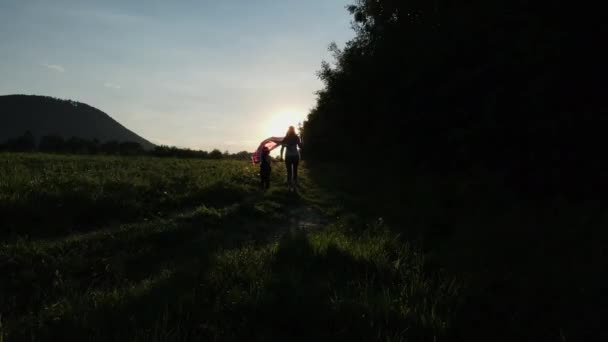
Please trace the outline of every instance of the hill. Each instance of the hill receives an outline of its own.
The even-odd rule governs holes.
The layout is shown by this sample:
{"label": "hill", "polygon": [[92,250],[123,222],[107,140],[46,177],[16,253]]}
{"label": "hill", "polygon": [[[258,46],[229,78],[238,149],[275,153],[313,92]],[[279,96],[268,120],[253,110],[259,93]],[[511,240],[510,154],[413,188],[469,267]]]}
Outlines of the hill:
{"label": "hill", "polygon": [[80,102],[58,99],[44,96],[26,95],[8,95],[0,97],[0,142],[20,136],[29,130],[38,139],[44,136],[51,135],[61,136],[65,138],[76,137],[89,140],[97,139],[102,142],[111,141],[139,143],[145,149],[152,149],[154,145],[122,125],[101,110]]}

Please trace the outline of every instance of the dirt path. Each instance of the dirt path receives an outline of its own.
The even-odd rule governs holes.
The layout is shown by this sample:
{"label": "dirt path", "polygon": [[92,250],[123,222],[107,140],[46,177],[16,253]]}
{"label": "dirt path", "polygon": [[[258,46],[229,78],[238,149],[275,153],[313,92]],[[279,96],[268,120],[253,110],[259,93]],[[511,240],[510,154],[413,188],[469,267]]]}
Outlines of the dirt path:
{"label": "dirt path", "polygon": [[304,203],[289,210],[288,217],[289,215],[289,221],[287,225],[287,231],[291,232],[304,231],[309,231],[314,230],[320,228],[324,226],[328,223],[328,219],[324,217],[318,209]]}

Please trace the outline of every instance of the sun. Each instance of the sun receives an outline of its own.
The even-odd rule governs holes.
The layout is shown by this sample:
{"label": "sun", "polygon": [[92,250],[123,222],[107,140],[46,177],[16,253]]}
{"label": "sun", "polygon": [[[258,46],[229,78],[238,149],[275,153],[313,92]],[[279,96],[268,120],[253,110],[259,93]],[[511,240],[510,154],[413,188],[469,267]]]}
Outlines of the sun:
{"label": "sun", "polygon": [[305,114],[303,111],[289,110],[285,110],[277,113],[271,116],[268,121],[264,125],[265,137],[278,136],[284,136],[289,126],[293,126],[297,128],[299,124],[303,122],[305,118]]}

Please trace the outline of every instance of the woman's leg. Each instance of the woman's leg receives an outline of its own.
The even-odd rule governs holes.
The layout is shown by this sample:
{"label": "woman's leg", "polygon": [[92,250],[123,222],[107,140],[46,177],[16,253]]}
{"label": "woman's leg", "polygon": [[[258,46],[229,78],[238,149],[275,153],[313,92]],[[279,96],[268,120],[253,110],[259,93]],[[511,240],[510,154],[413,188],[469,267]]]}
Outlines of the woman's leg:
{"label": "woman's leg", "polygon": [[292,162],[293,164],[293,185],[296,186],[297,186],[298,170],[299,158],[295,157]]}
{"label": "woman's leg", "polygon": [[292,182],[292,158],[288,157],[285,158],[285,163],[287,170],[287,185],[290,186],[291,186]]}

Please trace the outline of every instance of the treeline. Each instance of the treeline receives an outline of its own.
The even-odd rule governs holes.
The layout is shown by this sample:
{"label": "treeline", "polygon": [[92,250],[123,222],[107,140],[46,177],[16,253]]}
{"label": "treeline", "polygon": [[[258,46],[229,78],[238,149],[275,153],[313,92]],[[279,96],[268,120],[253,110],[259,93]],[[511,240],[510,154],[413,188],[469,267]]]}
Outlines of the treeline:
{"label": "treeline", "polygon": [[66,139],[60,136],[54,135],[44,136],[37,140],[31,132],[26,132],[22,136],[8,140],[4,143],[0,143],[0,151],[5,152],[30,152],[97,155],[97,154],[112,155],[122,155],[133,156],[144,155],[162,157],[191,158],[208,159],[233,159],[248,160],[251,154],[245,150],[237,153],[222,152],[217,149],[210,151],[196,150],[163,145],[157,146],[150,150],[144,149],[139,143],[133,142],[125,142],[111,141],[101,142],[97,140],[90,140],[77,137],[73,137]]}
{"label": "treeline", "polygon": [[318,93],[317,102],[304,125],[303,133],[311,175],[315,169],[338,174],[330,185],[355,193],[361,211],[374,209],[405,236],[419,235],[433,266],[463,275],[467,280],[467,290],[459,294],[463,302],[453,314],[454,319],[449,340],[464,341],[507,340],[606,340],[603,318],[608,304],[601,292],[608,287],[605,279],[595,275],[606,263],[605,254],[597,253],[605,247],[606,232],[605,198],[608,194],[608,158],[606,136],[608,129],[608,102],[605,98],[608,63],[606,49],[599,48],[608,24],[599,4],[581,5],[563,1],[487,0],[452,1],[442,0],[359,0],[349,8],[356,36],[341,49],[331,44],[336,64],[323,63],[319,75],[325,86]]}
{"label": "treeline", "polygon": [[149,154],[160,157],[194,158],[207,159],[224,159],[247,160],[251,160],[251,152],[243,151],[235,153],[230,153],[227,151],[222,152],[218,149],[214,149],[211,151],[197,150],[187,149],[170,146],[160,145],[162,146],[156,146]]}
{"label": "treeline", "polygon": [[[336,66],[324,62],[319,73],[324,85],[304,127],[308,160],[361,161],[363,156],[375,162],[361,164],[392,173],[395,184],[401,181],[396,161],[426,174],[474,177],[478,174],[488,174],[528,195],[586,198],[608,188],[608,159],[604,139],[608,127],[607,104],[602,94],[607,76],[604,50],[596,48],[596,42],[606,26],[597,11],[589,10],[582,14],[566,2],[498,1],[473,0],[460,3],[443,0],[428,1],[360,0],[350,7],[356,36],[341,49],[331,44]],[[378,165],[381,160],[387,160],[385,167]],[[389,158],[376,158],[379,153]]]}

